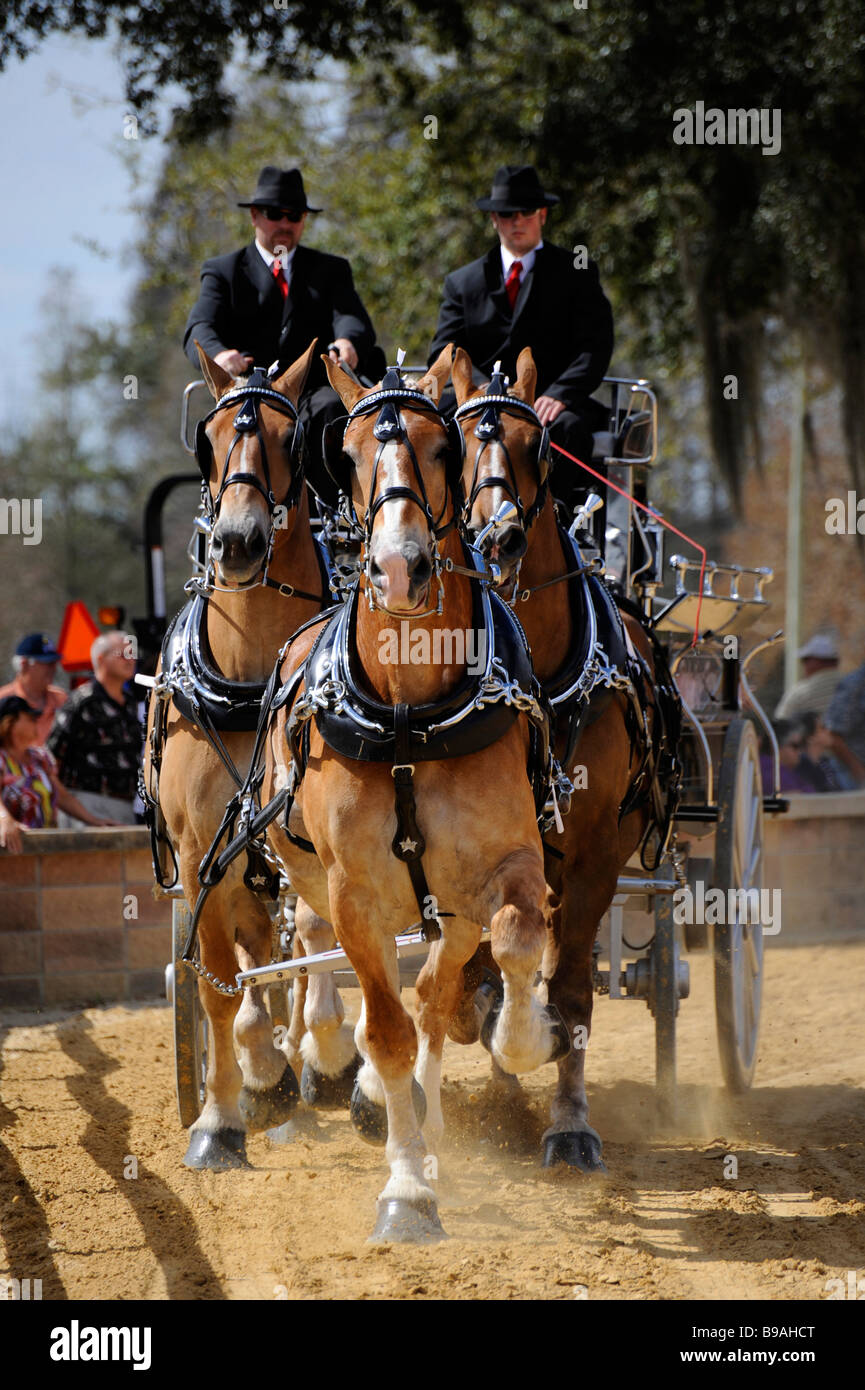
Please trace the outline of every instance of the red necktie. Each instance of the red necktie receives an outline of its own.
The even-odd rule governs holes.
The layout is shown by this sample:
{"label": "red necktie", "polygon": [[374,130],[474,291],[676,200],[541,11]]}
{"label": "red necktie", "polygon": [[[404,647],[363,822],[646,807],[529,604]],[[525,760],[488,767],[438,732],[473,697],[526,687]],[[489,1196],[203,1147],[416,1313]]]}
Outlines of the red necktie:
{"label": "red necktie", "polygon": [[272,272],[281,294],[284,301],[288,297],[289,288],[281,262],[276,258],[272,263]]}
{"label": "red necktie", "polygon": [[506,280],[505,285],[511,309],[513,311],[519,291],[520,285],[520,274],[522,270],[522,262],[518,260],[513,262]]}

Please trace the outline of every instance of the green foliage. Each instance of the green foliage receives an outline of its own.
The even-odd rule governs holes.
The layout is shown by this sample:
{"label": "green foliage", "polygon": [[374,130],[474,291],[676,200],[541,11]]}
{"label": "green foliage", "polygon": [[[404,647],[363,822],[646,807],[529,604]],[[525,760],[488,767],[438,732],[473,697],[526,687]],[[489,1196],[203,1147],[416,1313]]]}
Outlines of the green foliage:
{"label": "green foliage", "polygon": [[143,4],[112,0],[59,0],[49,5],[33,0],[7,0],[0,14],[0,70],[11,57],[24,57],[54,32],[98,38],[116,34],[126,67],[127,96],[132,108],[142,115],[142,131],[154,130],[153,105],[156,94],[176,83],[187,96],[186,106],[175,108],[178,132],[188,141],[227,124],[235,111],[235,96],[223,83],[228,63],[245,57],[257,72],[290,81],[310,77],[320,56],[346,60],[388,51],[428,25],[430,33],[445,35],[451,43],[464,44],[468,36],[460,0],[424,0],[395,4],[390,0],[277,0],[249,5],[240,0],[154,0]]}

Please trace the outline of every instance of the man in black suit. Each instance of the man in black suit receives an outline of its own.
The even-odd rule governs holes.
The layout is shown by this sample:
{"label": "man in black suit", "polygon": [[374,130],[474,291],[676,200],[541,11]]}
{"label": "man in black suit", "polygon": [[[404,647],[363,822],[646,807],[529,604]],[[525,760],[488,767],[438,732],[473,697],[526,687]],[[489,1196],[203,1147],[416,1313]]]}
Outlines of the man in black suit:
{"label": "man in black suit", "polygon": [[[373,325],[354,287],[349,261],[300,245],[308,213],[321,211],[308,205],[300,171],[264,167],[252,197],[237,206],[249,207],[256,239],[242,249],[204,262],[199,297],[189,315],[182,345],[196,369],[200,368],[195,341],[220,365],[235,377],[247,373],[255,366],[267,368],[277,360],[283,369],[302,354],[316,336],[322,352],[377,381],[386,369],[382,352],[376,346]],[[338,398],[327,383],[323,365],[315,356],[299,407],[313,455],[319,454],[322,425],[343,410]]]}
{"label": "man in black suit", "polygon": [[[593,431],[607,427],[607,411],[590,396],[601,382],[609,364],[613,346],[612,310],[601,288],[596,262],[579,257],[542,239],[549,208],[560,201],[556,195],[544,191],[533,166],[502,166],[495,174],[490,197],[478,199],[478,207],[489,212],[500,242],[485,255],[446,277],[438,323],[430,354],[431,362],[450,341],[464,348],[472,358],[477,383],[489,379],[498,360],[505,375],[515,381],[517,359],[522,348],[531,347],[538,373],[537,413],[553,440],[587,463],[591,460]],[[568,501],[576,489],[584,488],[588,477],[560,455],[554,454],[553,491]]]}

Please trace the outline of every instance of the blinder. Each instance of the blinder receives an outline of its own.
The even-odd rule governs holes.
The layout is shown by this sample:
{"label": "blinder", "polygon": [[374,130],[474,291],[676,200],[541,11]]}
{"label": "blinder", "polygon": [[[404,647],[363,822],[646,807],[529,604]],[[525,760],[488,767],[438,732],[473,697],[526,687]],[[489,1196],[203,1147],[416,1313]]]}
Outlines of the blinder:
{"label": "blinder", "polygon": [[351,461],[343,448],[343,440],[348,416],[342,416],[326,423],[323,428],[322,437],[322,457],[328,474],[339,490],[349,496],[351,495],[351,485],[350,481]]}
{"label": "blinder", "polygon": [[206,432],[207,420],[202,418],[197,424],[195,434],[195,457],[204,483],[209,484],[213,463],[213,449]]}

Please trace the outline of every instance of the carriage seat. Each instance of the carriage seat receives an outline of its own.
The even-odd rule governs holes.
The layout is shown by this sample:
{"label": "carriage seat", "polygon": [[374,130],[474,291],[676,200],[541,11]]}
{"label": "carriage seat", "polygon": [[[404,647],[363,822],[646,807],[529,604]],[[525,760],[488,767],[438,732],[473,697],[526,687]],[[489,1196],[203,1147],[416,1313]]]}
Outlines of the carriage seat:
{"label": "carriage seat", "polygon": [[644,410],[621,416],[616,429],[616,421],[610,420],[611,428],[593,433],[592,462],[603,462],[606,458],[623,462],[643,458],[651,452],[652,436],[652,415],[650,411]]}

